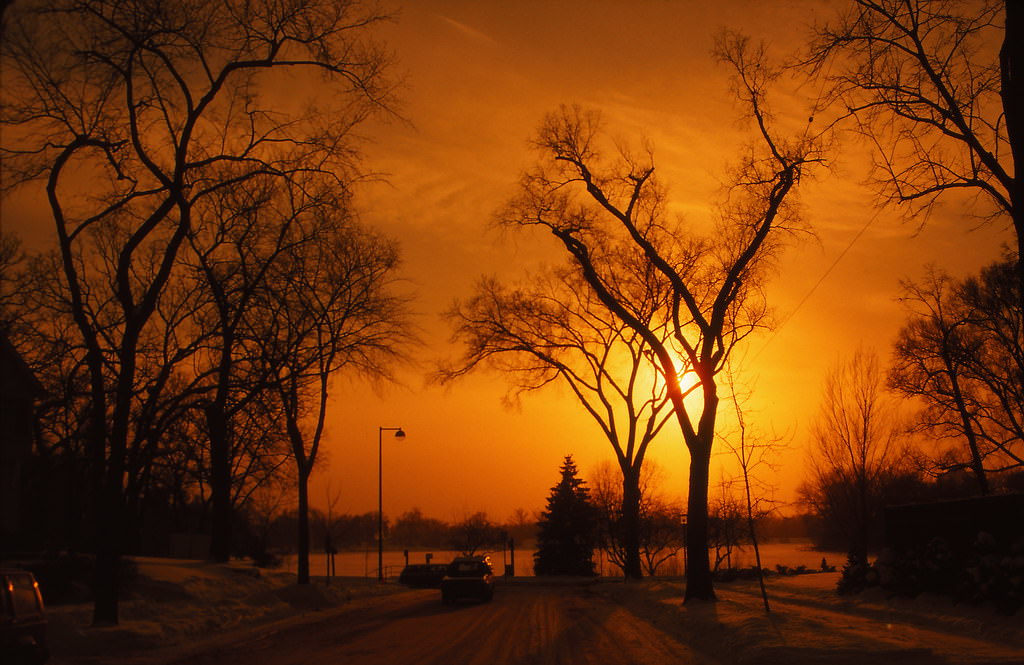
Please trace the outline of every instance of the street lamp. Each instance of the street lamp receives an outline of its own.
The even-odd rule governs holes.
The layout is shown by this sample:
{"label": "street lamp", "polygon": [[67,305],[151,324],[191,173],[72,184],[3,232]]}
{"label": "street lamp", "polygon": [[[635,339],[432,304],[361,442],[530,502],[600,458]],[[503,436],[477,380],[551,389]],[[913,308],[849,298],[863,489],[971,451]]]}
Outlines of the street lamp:
{"label": "street lamp", "polygon": [[405,439],[405,433],[401,427],[379,427],[379,447],[378,470],[378,578],[379,582],[384,582],[383,553],[383,531],[382,492],[382,439],[384,431],[395,431],[394,437],[399,440]]}

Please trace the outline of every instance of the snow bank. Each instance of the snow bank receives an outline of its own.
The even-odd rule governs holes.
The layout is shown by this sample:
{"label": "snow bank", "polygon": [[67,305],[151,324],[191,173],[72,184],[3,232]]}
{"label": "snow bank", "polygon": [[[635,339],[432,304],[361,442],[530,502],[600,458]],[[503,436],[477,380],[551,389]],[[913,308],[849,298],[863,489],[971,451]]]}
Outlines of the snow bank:
{"label": "snow bank", "polygon": [[394,592],[403,588],[360,578],[334,578],[328,586],[323,578],[314,578],[314,584],[297,586],[292,573],[261,570],[240,562],[217,564],[188,560],[137,558],[139,579],[120,607],[121,621],[118,626],[92,627],[92,604],[49,607],[49,637],[54,664],[67,659],[98,656],[171,646],[195,639],[339,605],[355,598]]}
{"label": "snow bank", "polygon": [[[682,604],[684,583],[678,580],[652,579],[628,583],[607,578],[587,581],[587,592],[600,594],[696,651],[700,663],[843,665],[858,663],[1024,664],[1024,613],[1002,617],[989,608],[958,605],[943,597],[894,598],[877,589],[855,596],[838,596],[834,591],[839,574],[821,573],[788,577],[772,576],[767,580],[772,613],[765,614],[756,580],[717,585],[718,602]],[[169,663],[185,656],[192,643],[216,641],[231,643],[271,629],[267,622],[318,621],[318,610],[344,605],[357,608],[384,600],[375,596],[404,591],[404,587],[364,578],[335,578],[328,587],[320,577],[315,584],[298,587],[291,573],[259,571],[243,564],[218,565],[202,562],[159,559],[139,559],[139,582],[131,597],[121,603],[122,625],[106,628],[91,628],[91,606],[79,605],[50,608],[53,665],[72,663],[163,662],[150,651],[159,647]],[[548,584],[548,580],[515,577],[514,584]]]}
{"label": "snow bank", "polygon": [[756,581],[747,581],[717,585],[718,602],[682,604],[683,583],[650,580],[637,584],[602,585],[602,591],[705,656],[707,662],[847,665],[855,663],[1024,663],[1024,616],[999,616],[989,608],[955,605],[941,597],[893,598],[873,592],[847,598],[834,593],[839,573],[819,573],[788,577],[771,576],[767,581],[771,614],[765,613]]}

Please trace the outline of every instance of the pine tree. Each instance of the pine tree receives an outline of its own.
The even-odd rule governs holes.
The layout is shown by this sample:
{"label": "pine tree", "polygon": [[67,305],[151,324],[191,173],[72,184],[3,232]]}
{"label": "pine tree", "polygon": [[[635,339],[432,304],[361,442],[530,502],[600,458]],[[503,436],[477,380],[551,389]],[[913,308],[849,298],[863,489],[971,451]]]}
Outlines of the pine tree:
{"label": "pine tree", "polygon": [[596,531],[596,511],[590,500],[589,490],[584,480],[578,477],[578,471],[571,455],[567,455],[561,468],[561,479],[552,489],[547,501],[547,506],[539,522],[538,549],[534,557],[534,570],[536,575],[572,575],[591,576],[596,574],[593,559]]}

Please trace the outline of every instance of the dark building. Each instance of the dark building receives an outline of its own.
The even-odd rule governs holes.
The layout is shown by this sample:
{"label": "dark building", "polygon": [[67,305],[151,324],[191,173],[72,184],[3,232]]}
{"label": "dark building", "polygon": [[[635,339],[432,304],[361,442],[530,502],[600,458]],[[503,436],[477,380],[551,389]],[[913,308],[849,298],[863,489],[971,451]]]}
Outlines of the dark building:
{"label": "dark building", "polygon": [[1006,494],[930,503],[887,507],[885,513],[886,546],[896,552],[923,550],[933,538],[942,538],[956,554],[964,555],[971,550],[980,533],[985,533],[994,540],[993,545],[1003,551],[1007,551],[1016,543],[1024,539],[1024,494]]}
{"label": "dark building", "polygon": [[19,519],[19,504],[21,493],[22,468],[32,453],[32,434],[34,418],[34,401],[44,393],[43,388],[21,356],[5,336],[0,332],[0,542],[9,542],[16,531]]}

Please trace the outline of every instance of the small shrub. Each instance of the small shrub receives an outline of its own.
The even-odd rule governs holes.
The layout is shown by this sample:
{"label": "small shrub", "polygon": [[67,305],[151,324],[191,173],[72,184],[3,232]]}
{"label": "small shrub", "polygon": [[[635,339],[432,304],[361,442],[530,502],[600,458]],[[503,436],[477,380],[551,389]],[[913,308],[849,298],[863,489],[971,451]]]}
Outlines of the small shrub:
{"label": "small shrub", "polygon": [[856,554],[851,552],[844,567],[840,578],[837,584],[837,592],[842,595],[858,593],[871,586],[877,585],[879,578],[877,571],[873,570],[869,564]]}
{"label": "small shrub", "polygon": [[[716,582],[729,582],[737,580],[752,580],[758,578],[758,569],[754,566],[746,568],[734,568],[720,569],[712,574]],[[768,572],[766,569],[764,572]]]}

